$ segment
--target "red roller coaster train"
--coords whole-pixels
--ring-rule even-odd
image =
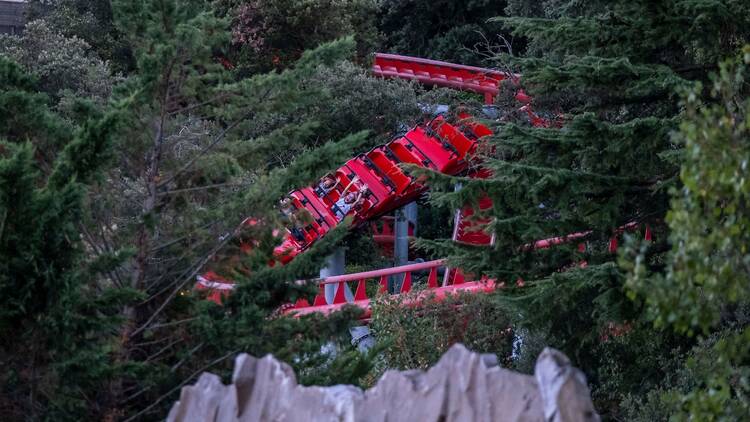
[[[274,257],[283,264],[288,263],[349,216],[353,219],[352,227],[367,223],[417,199],[426,189],[423,181],[407,173],[400,165],[405,163],[450,175],[465,174],[470,177],[483,178],[490,174],[477,166],[469,166],[469,160],[476,151],[482,138],[492,133],[489,128],[476,122],[468,114],[459,114],[455,122],[439,116],[423,124],[419,124],[391,141],[352,158],[334,172],[323,177],[317,186],[309,186],[291,191],[283,203],[290,216],[302,211],[312,217],[307,225],[289,229],[284,242],[274,250]],[[428,271],[427,290],[406,302],[405,306],[416,306],[428,293],[438,299],[457,292],[489,292],[504,284],[485,278],[467,282],[461,270],[445,268],[442,280],[438,282],[438,269],[445,266],[444,259],[373,271],[329,277],[319,281],[320,290],[312,305],[303,299],[285,308],[285,313],[298,316],[316,312],[328,314],[349,303],[365,310],[361,318],[366,321],[371,317],[370,303],[365,287],[367,280],[379,280],[381,292],[387,292],[388,277],[401,276],[402,280],[398,294],[410,292],[412,285],[412,271]],[[429,86],[447,87],[482,94],[486,104],[492,104],[506,80],[516,87],[521,75],[431,60],[390,54],[376,54],[371,71],[375,76],[413,80]],[[477,228],[478,223],[467,218],[473,214],[473,209],[465,208],[456,213],[453,241],[478,245],[493,244],[493,238]],[[198,277],[197,289],[207,291],[209,299],[218,302],[234,288],[234,284],[213,272],[208,272]],[[520,108],[534,127],[559,127],[558,123],[538,116],[531,108],[531,99],[522,89],[517,89],[514,98],[524,105]],[[535,242],[531,247],[542,248],[583,239],[592,232],[586,231]],[[637,229],[637,223],[629,223],[617,230],[610,242],[610,252],[617,249],[617,235],[623,231]],[[337,288],[332,303],[327,303],[323,291],[326,284],[335,284]],[[347,302],[344,292],[346,283],[357,283],[353,302]],[[493,206],[487,197],[478,203],[481,210]],[[375,235],[391,235],[389,228]],[[650,240],[651,234],[647,227],[645,236]]]

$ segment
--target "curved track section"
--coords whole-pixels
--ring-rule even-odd
[[[291,191],[285,200],[285,212],[293,222],[282,244],[274,250],[275,261],[285,264],[307,249],[348,217],[353,220],[353,226],[361,225],[396,209],[414,200],[426,190],[423,181],[404,171],[403,163],[450,175],[460,174],[469,168],[468,160],[476,150],[483,137],[491,134],[490,129],[464,114],[451,122],[441,115],[426,123],[417,125],[388,143],[353,157],[334,172],[323,177],[317,185],[304,187]],[[507,81],[516,86],[520,75],[432,60],[388,54],[376,54],[372,70],[373,74],[383,77],[415,80],[425,85],[447,87],[483,94],[486,103],[491,103]],[[209,291],[209,298],[217,302],[232,290],[233,282],[209,271],[198,277],[196,289]],[[492,240],[481,231],[471,230],[465,219],[473,213],[468,207],[457,214],[455,240],[478,244],[489,244]],[[514,97],[524,105],[521,110],[528,114],[532,125],[540,127],[554,126],[551,122],[536,115],[530,108],[531,98],[519,89]],[[460,271],[448,270],[452,277],[448,283],[460,283],[463,279]],[[482,171],[474,169],[471,173],[477,177],[487,177]],[[481,209],[492,206],[488,199],[479,205]]]

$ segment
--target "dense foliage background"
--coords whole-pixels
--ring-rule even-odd
[[[32,0],[22,36],[0,35],[0,364],[0,414],[3,420],[154,420],[163,418],[181,388],[204,370],[228,376],[236,353],[273,354],[291,364],[305,383],[372,385],[386,368],[427,368],[455,341],[498,356],[505,365],[528,373],[542,347],[562,349],[588,375],[596,407],[606,420],[740,420],[750,412],[750,307],[750,172],[750,5],[740,0],[617,1],[235,0]],[[495,130],[480,158],[494,175],[485,181],[428,174],[432,194],[421,200],[419,255],[425,258],[447,257],[464,269],[508,281],[524,280],[488,296],[463,296],[415,310],[380,301],[372,325],[379,344],[367,355],[359,354],[348,342],[354,309],[329,318],[269,318],[280,305],[315,292],[293,281],[314,276],[334,247],[345,244],[351,271],[387,265],[365,229],[335,231],[287,267],[266,268],[281,220],[275,207],[280,197],[424,118],[421,104],[459,104],[481,116],[475,96],[370,77],[366,68],[377,50],[521,72],[521,86],[534,97],[535,110],[560,122],[560,128],[533,128],[521,112],[510,85],[494,104],[501,117],[484,121]],[[471,248],[447,242],[452,209],[476,202],[483,194],[492,197],[493,207],[483,213],[498,241],[492,248]],[[239,282],[238,290],[222,307],[200,299],[190,288],[207,265]],[[535,240],[590,229],[584,252],[573,244],[540,251],[519,247]],[[239,238],[257,241],[252,254],[238,254]],[[635,221],[638,230],[619,234],[617,227]],[[621,246],[615,253],[607,246],[615,233]],[[263,223],[250,227],[241,223],[249,215]]]

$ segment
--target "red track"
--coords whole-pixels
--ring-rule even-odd
[[[319,192],[314,185],[291,191],[288,195],[296,212],[310,213],[311,223],[296,231],[296,238],[290,231],[281,245],[275,249],[274,256],[282,265],[289,262],[340,223],[334,210],[341,196],[348,192],[364,192],[361,203],[345,213],[353,219],[353,226],[361,225],[417,199],[426,188],[422,181],[404,171],[400,164],[406,163],[451,175],[467,172],[469,157],[476,151],[481,138],[492,133],[486,126],[477,123],[467,115],[461,115],[457,121],[449,121],[440,115],[425,124],[416,125],[404,135],[351,159],[332,174],[339,183],[328,192]],[[517,84],[519,75],[431,60],[386,54],[376,54],[372,71],[375,75],[415,80],[428,85],[449,87],[484,94],[486,102],[491,102],[500,91],[504,80]],[[427,263],[376,271],[345,276],[328,277],[320,285],[335,283],[342,287],[345,282],[359,281],[354,303],[364,307],[369,318],[369,300],[363,293],[366,278],[404,273],[409,281],[412,272],[424,266],[431,271],[428,286],[439,298],[458,290],[485,291],[494,289],[494,283],[486,281],[464,283],[460,271],[450,270],[439,288],[436,283],[437,267],[442,266],[442,261]],[[467,230],[478,223],[469,223],[465,218],[472,214],[473,210],[466,208],[457,213],[454,240],[476,244],[490,244],[491,238],[482,232]],[[209,298],[220,303],[221,296],[231,291],[235,284],[212,272],[208,272],[198,278],[197,289],[209,291]],[[344,305],[343,288],[339,288],[333,304],[327,305],[320,294],[312,306],[304,302],[298,302],[293,310],[298,315],[314,312],[330,312]],[[553,123],[536,115],[530,108],[531,98],[519,89],[514,97],[525,105],[520,109],[529,115],[532,125],[540,127],[551,127]],[[586,236],[582,233],[540,242],[538,248]],[[491,201],[487,198],[480,202],[480,209],[491,207]],[[487,172],[472,171],[471,177],[488,177]],[[405,282],[401,292],[409,291],[411,282]]]
[[[344,193],[366,191],[360,204],[348,212],[356,226],[388,213],[418,198],[426,188],[422,182],[404,171],[400,164],[406,163],[451,175],[460,174],[468,169],[467,158],[476,151],[481,137],[492,134],[486,126],[476,123],[466,114],[453,123],[440,116],[426,123],[415,126],[404,135],[351,159],[332,174],[338,182],[335,188],[324,194],[316,191],[316,186],[308,186],[292,191],[288,195],[296,212],[302,212],[312,216],[311,223],[296,230],[296,237],[290,231],[281,245],[274,250],[274,257],[283,264],[288,263],[298,254],[303,252],[340,222],[335,213],[336,203]],[[452,87],[495,95],[499,92],[501,81],[518,75],[505,75],[500,72],[421,59],[389,55],[376,55],[373,72],[384,76],[401,77],[410,71],[420,75],[427,72],[433,85],[440,85],[442,80],[451,81]],[[208,272],[199,277],[198,288],[212,290],[212,299],[219,301],[222,292],[229,291],[221,285],[233,283],[212,272]],[[471,237],[467,234],[466,241],[479,241],[486,243],[485,239],[469,239],[484,236],[478,232],[472,232]],[[386,74],[392,68],[396,68],[396,73]],[[466,224],[459,223],[464,233]],[[467,210],[463,213],[467,215],[471,212]]]
[[[508,80],[515,84],[519,81],[521,75],[508,73],[482,68],[455,64],[433,60],[398,55],[378,53],[375,57],[375,61],[372,70],[373,74],[384,77],[397,78],[417,81],[425,85],[445,87],[484,94],[486,104],[492,104],[495,96],[499,93],[503,81]],[[531,99],[520,89],[515,97],[524,104],[530,103]]]
[[[364,193],[360,204],[346,214],[352,217],[354,226],[360,225],[394,210],[418,198],[426,189],[422,181],[404,171],[399,164],[405,163],[456,176],[468,168],[467,158],[477,149],[480,137],[491,133],[487,127],[473,122],[467,118],[453,125],[440,116],[427,123],[415,126],[405,134],[384,145],[375,148],[348,161],[332,174],[339,181],[335,188],[324,194],[309,186],[292,191],[288,195],[296,212],[308,213],[312,218],[310,223],[297,231],[297,238],[290,231],[281,245],[274,250],[274,257],[285,265],[341,222],[335,212],[337,202],[345,192]],[[198,288],[213,290],[212,299],[219,301],[221,295],[217,290],[224,291],[228,289],[218,289],[219,284],[233,284],[212,272],[208,272],[199,278]]]

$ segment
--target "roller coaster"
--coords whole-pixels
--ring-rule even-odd
[[[492,134],[491,130],[467,114],[459,113],[453,120],[441,115],[417,125],[389,142],[353,157],[335,171],[323,176],[317,184],[292,190],[282,202],[282,210],[291,221],[282,244],[274,249],[274,259],[282,264],[286,264],[302,253],[348,217],[352,220],[352,227],[362,226],[419,198],[427,189],[423,179],[406,171],[403,163],[445,174],[484,178],[491,174],[472,160],[484,137]],[[315,312],[330,313],[349,303],[364,309],[362,317],[366,321],[370,316],[370,301],[366,292],[366,280],[379,280],[379,292],[388,292],[388,278],[400,276],[399,288],[392,294],[408,293],[412,287],[412,273],[418,271],[427,272],[427,290],[410,301],[417,305],[426,293],[439,299],[459,291],[488,292],[503,284],[486,278],[471,281],[458,269],[445,267],[444,259],[427,262],[361,273],[329,277],[319,281],[320,291],[311,305],[303,298],[283,311],[297,316]],[[376,54],[371,72],[378,77],[412,80],[428,86],[445,87],[482,94],[486,104],[491,104],[505,86],[515,87],[514,98],[522,105],[519,109],[534,127],[559,127],[557,122],[541,117],[532,110],[530,97],[518,87],[520,75],[426,59],[389,54]],[[492,237],[476,227],[483,221],[469,218],[475,211],[468,207],[456,212],[453,241],[486,246],[493,242]],[[198,277],[197,289],[206,291],[209,299],[218,302],[234,288],[234,284],[211,271]],[[585,238],[591,232],[583,232],[537,242],[531,247],[544,248]],[[327,303],[323,291],[326,284],[335,284],[337,288],[332,303]],[[347,302],[344,292],[346,283],[357,283],[353,302]],[[490,198],[483,198],[478,205],[481,210],[492,206]],[[438,277],[441,267],[443,275],[439,282]]]

